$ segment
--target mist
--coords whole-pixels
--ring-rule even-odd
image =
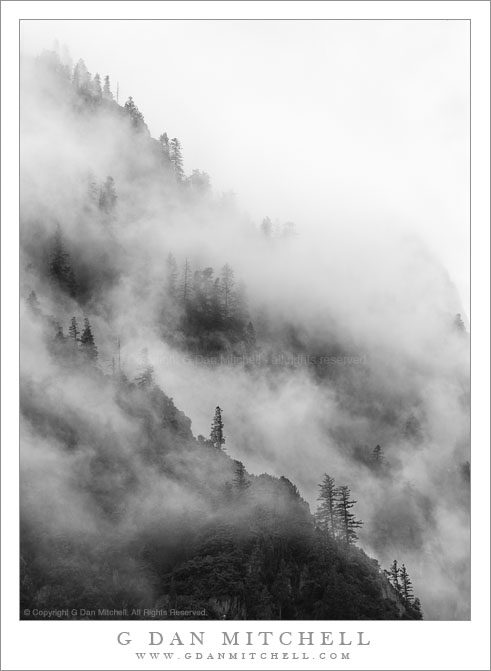
[[[426,212],[423,227],[416,216],[426,203],[424,195],[408,208],[393,192],[381,209],[368,181],[358,190],[368,172],[362,170],[349,199],[327,170],[323,179],[333,186],[325,209],[293,175],[289,188],[294,200],[282,199],[286,189],[268,189],[268,199],[254,198],[262,177],[244,157],[249,175],[231,169],[239,195],[223,195],[207,162],[197,167],[211,173],[212,190],[181,192],[162,168],[150,131],[132,132],[124,115],[112,109],[76,110],[48,69],[25,54],[22,61],[21,160],[21,298],[35,290],[43,317],[33,316],[23,302],[21,317],[21,375],[29,386],[28,398],[38,414],[64,417],[57,442],[32,415],[23,421],[22,452],[23,510],[31,523],[39,518],[39,499],[51,512],[42,523],[59,532],[112,537],[94,502],[104,505],[104,487],[121,502],[117,532],[126,539],[165,511],[165,524],[176,533],[182,516],[191,513],[204,524],[218,514],[201,493],[155,469],[134,450],[141,434],[104,384],[85,371],[67,375],[49,351],[53,321],[67,329],[71,316],[89,316],[98,349],[98,367],[109,376],[116,360],[129,380],[138,376],[145,348],[158,386],[191,421],[192,434],[208,436],[215,406],[223,409],[227,454],[244,463],[249,474],[284,476],[297,485],[313,512],[322,472],[351,487],[363,525],[359,544],[384,566],[401,556],[409,568],[427,619],[467,619],[469,615],[469,537],[468,486],[461,472],[469,458],[469,355],[467,334],[454,329],[455,314],[461,314],[468,329],[465,294],[435,250],[435,231],[441,240],[443,227],[437,222],[425,236],[429,220],[447,216],[445,209]],[[194,271],[231,265],[237,284],[243,283],[249,318],[257,334],[256,352],[204,352],[169,336],[180,316],[166,294],[169,279],[166,261],[172,253],[181,272],[186,261]],[[79,298],[59,294],[46,277],[46,257],[59,225],[81,287]],[[86,201],[90,179],[102,185],[109,174],[114,180],[118,201],[111,216],[96,216]],[[110,481],[89,497],[74,484],[90,481],[94,458],[103,444],[103,458],[114,462]],[[169,456],[169,469],[194,482],[203,481],[203,463]],[[383,448],[386,474],[373,471],[369,458],[376,444]],[[222,473],[207,468],[205,490],[211,490],[231,468],[224,460]],[[278,217],[269,236],[261,232],[262,216]],[[80,449],[67,453],[60,448],[73,432]],[[209,150],[213,169],[221,151],[218,139]],[[320,200],[324,186],[315,179],[308,186]],[[283,225],[294,217],[296,234],[286,235]],[[191,148],[199,123],[182,144]],[[40,491],[31,487],[39,480],[50,483]],[[152,583],[137,588],[151,594]],[[241,162],[240,148],[235,147],[237,164]],[[130,575],[132,566],[119,567]],[[461,236],[463,227],[452,224]]]

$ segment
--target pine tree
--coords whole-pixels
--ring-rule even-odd
[[[84,318],[84,329],[80,337],[81,349],[87,361],[94,363],[97,359],[98,355],[97,346],[96,348],[94,337],[92,333],[91,326],[88,318]]]
[[[413,599],[413,590],[412,583],[407,572],[406,568],[403,563],[399,571],[400,575],[400,588],[401,594],[406,604],[410,605]]]
[[[110,89],[110,80],[109,75],[106,75],[104,79],[104,84],[102,92],[102,95],[103,99],[111,101],[114,99],[113,95]]]
[[[183,303],[185,307],[190,299],[191,291],[191,268],[187,258],[186,257],[183,271],[182,282],[181,280],[182,288],[182,293]]]
[[[77,63],[74,69],[72,82],[74,87],[77,92],[89,94],[90,92],[91,77],[84,62],[81,58]]]
[[[416,613],[417,619],[423,619],[423,613],[422,611],[420,599],[416,597],[412,606],[413,611]]]
[[[94,96],[97,100],[101,100],[102,98],[102,92],[101,81],[99,73],[96,73],[93,80],[92,85],[92,92]]]
[[[399,581],[399,578],[400,570],[398,566],[397,560],[394,560],[390,568],[389,575],[390,573],[390,579],[392,584],[395,589],[399,592],[401,588]]]
[[[134,102],[132,97],[130,96],[124,106],[124,108],[129,115],[131,122],[132,126],[136,128],[140,127],[144,122],[144,117]]]
[[[174,168],[175,175],[178,182],[182,182],[184,179],[183,161],[181,144],[177,138],[173,138],[170,142],[170,158],[173,164]]]
[[[209,192],[211,187],[209,175],[205,172],[195,169],[187,179],[186,182],[191,188],[194,192],[204,194]]]
[[[251,483],[246,477],[246,473],[245,468],[242,462],[235,460],[235,476],[233,480],[233,486],[237,491],[239,495],[243,495],[251,485]]]
[[[54,237],[52,252],[49,263],[48,273],[51,280],[57,284],[63,290],[70,294],[72,297],[76,295],[77,287],[74,273],[70,263],[70,256],[65,247],[60,227],[58,225]]]
[[[383,465],[384,460],[384,456],[383,451],[380,445],[377,444],[372,453],[372,462],[376,469],[380,469]]]
[[[363,522],[355,519],[355,516],[349,511],[357,502],[350,499],[350,489],[346,486],[342,486],[335,490],[335,501],[336,523],[339,529],[339,537],[344,540],[347,544],[354,544],[358,537],[355,529],[361,527]]]
[[[324,473],[323,483],[319,484],[320,492],[317,500],[320,501],[316,514],[316,518],[321,529],[330,537],[334,539],[337,533],[337,526],[336,491],[334,478]]]
[[[79,339],[80,331],[79,330],[77,321],[75,316],[74,315],[71,319],[70,325],[68,331],[69,336],[75,343],[79,343]]]
[[[212,424],[211,430],[210,439],[213,445],[218,449],[222,449],[225,443],[225,439],[223,431],[224,425],[222,418],[222,412],[221,408],[217,405],[215,412],[214,418]]]
[[[162,150],[162,154],[164,158],[165,162],[166,161],[170,160],[170,150],[168,134],[165,131],[164,133],[160,135],[159,140]]]
[[[460,313],[458,313],[455,317],[454,322],[454,326],[457,331],[463,333],[467,332],[466,331],[465,325],[463,321]]]
[[[57,332],[55,338],[55,344],[58,345],[64,345],[66,342],[66,337],[64,336],[63,329],[61,325],[57,325]]]

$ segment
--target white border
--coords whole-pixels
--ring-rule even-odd
[[[179,2],[21,2],[7,1],[2,3],[2,340],[2,518],[2,608],[3,622],[2,669],[103,669],[168,668],[197,669],[235,668],[318,669],[489,669],[489,426],[488,422],[489,404],[489,171],[489,2]],[[472,19],[472,391],[472,473],[472,507],[473,511],[472,564],[472,622],[329,622],[221,623],[217,622],[183,623],[18,622],[18,291],[11,289],[18,277],[18,18],[245,18],[420,18]],[[365,631],[372,644],[364,648],[354,648],[349,661],[289,661],[185,662],[135,661],[133,646],[123,647],[116,643],[116,633],[129,630],[140,641],[148,630],[184,633],[193,629],[206,632],[212,642],[221,631]],[[269,649],[256,646],[248,649],[260,653]],[[215,651],[224,650],[215,644]]]

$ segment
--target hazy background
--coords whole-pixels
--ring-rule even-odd
[[[469,23],[465,21],[146,21],[43,21],[21,22],[21,49],[33,55],[57,41],[67,45],[74,62],[83,57],[90,72],[110,75],[114,92],[118,81],[120,105],[131,95],[142,112],[153,136],[165,131],[182,141],[186,173],[197,167],[209,172],[215,191],[236,191],[241,206],[256,220],[268,215],[274,220],[293,220],[304,235],[324,236],[326,229],[350,227],[349,235],[383,235],[384,225],[420,235],[446,267],[457,286],[464,309],[469,311]]]

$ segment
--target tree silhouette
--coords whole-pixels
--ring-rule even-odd
[[[246,477],[245,472],[246,474],[245,468],[242,462],[235,460],[235,476],[233,480],[233,486],[240,496],[244,494],[251,485],[251,483]]]
[[[416,597],[413,604],[412,605],[412,610],[415,612],[417,619],[423,619],[423,613],[422,611],[420,599]]]
[[[463,333],[467,332],[466,331],[465,325],[463,321],[460,313],[457,313],[455,317],[454,322],[454,326],[457,331]]]
[[[52,281],[57,284],[62,290],[67,292],[72,297],[76,295],[77,287],[74,273],[70,261],[70,256],[65,247],[61,230],[58,225],[54,237],[53,247],[49,263],[48,273]]]
[[[183,271],[182,282],[181,281],[182,287],[182,292],[183,304],[186,305],[190,297],[191,287],[191,270],[190,265],[186,257]]]
[[[74,87],[76,91],[84,93],[89,93],[91,81],[90,80],[90,75],[84,62],[81,58],[77,63],[74,69],[72,82]]]
[[[349,511],[357,502],[350,499],[350,489],[346,486],[342,486],[335,491],[335,502],[336,522],[339,526],[339,537],[344,540],[347,544],[354,544],[358,538],[358,536],[355,530],[362,526],[363,522],[356,519],[354,515]]]
[[[75,342],[77,343],[79,342],[79,338],[80,332],[79,330],[77,321],[75,316],[74,315],[71,319],[70,325],[68,329],[68,333],[70,338]]]
[[[170,142],[170,158],[172,162],[174,167],[174,171],[178,182],[182,182],[184,179],[183,161],[181,144],[177,138],[173,138]]]
[[[390,573],[390,579],[392,584],[395,589],[399,592],[401,588],[399,581],[400,570],[398,566],[397,560],[394,560],[390,568],[389,575]]]
[[[195,169],[187,179],[186,181],[193,191],[203,194],[209,192],[210,188],[211,188],[209,175],[205,172]]]
[[[104,79],[104,83],[103,87],[102,94],[103,99],[111,101],[114,99],[113,95],[110,89],[110,80],[109,75],[106,75]]]
[[[90,323],[88,318],[84,318],[84,329],[81,335],[80,340],[81,346],[81,350],[85,357],[87,361],[93,363],[97,360],[98,354],[97,348],[95,344],[94,336],[93,336]]]
[[[316,518],[321,529],[330,537],[334,539],[336,536],[337,527],[336,522],[337,517],[336,502],[336,491],[334,478],[324,473],[324,478],[321,484],[319,484],[320,492],[317,500],[320,501],[316,514]]]
[[[93,80],[92,85],[92,92],[94,96],[97,100],[101,100],[102,98],[102,92],[101,81],[99,73],[96,73]]]
[[[130,96],[126,102],[124,108],[128,114],[130,118],[132,126],[135,128],[141,127],[144,122],[144,117],[134,102],[132,97]]]
[[[160,135],[159,140],[161,147],[163,156],[166,161],[170,160],[170,148],[168,135],[165,131],[164,133]]]
[[[371,459],[374,469],[379,470],[383,468],[384,462],[384,454],[381,446],[378,443],[372,451]]]
[[[412,583],[407,572],[406,568],[403,563],[399,571],[400,577],[400,588],[401,594],[406,604],[411,604],[413,597],[413,590]]]
[[[212,424],[211,430],[210,439],[213,445],[218,449],[222,449],[225,443],[225,439],[223,431],[224,425],[222,418],[222,412],[221,408],[217,405],[215,412],[214,418]]]

